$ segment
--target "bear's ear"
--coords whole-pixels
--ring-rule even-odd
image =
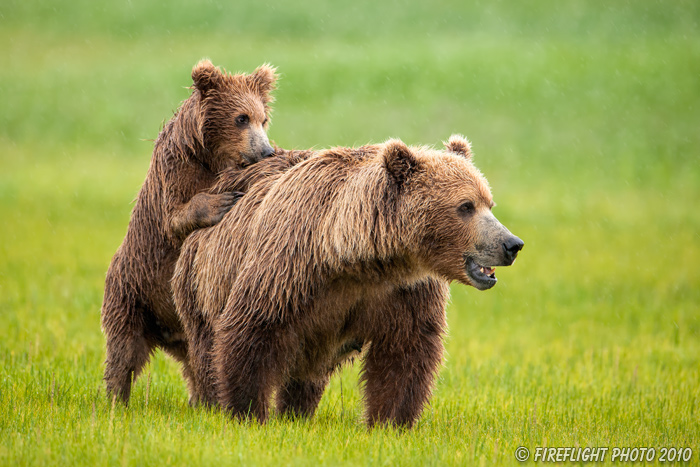
[[[447,150],[450,152],[461,155],[467,159],[467,160],[471,160],[472,157],[471,146],[470,142],[464,137],[457,134],[455,134],[450,137],[448,141],[443,143]]]
[[[408,146],[400,140],[392,139],[385,142],[384,159],[385,165],[388,172],[391,177],[396,183],[400,185],[406,182],[415,170],[418,165],[418,161]]]
[[[256,89],[262,95],[267,95],[275,89],[278,76],[276,73],[276,68],[268,64],[263,64],[254,71],[248,78],[254,89]]]
[[[223,77],[222,73],[218,68],[213,65],[211,61],[207,59],[203,59],[193,67],[192,74],[192,79],[195,87],[203,94],[212,89],[219,87],[220,84]]]

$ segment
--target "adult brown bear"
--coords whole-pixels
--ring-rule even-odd
[[[442,360],[448,282],[454,280],[484,290],[496,284],[493,267],[511,265],[524,243],[498,222],[491,212],[493,202],[488,183],[471,162],[469,142],[455,135],[446,143],[447,151],[409,147],[397,140],[356,149],[337,148],[313,154],[295,155],[286,168],[279,158],[262,162],[240,173],[243,181],[262,171],[267,173],[214,228],[194,232],[184,243],[173,279],[173,294],[188,340],[196,390],[192,397],[208,403],[218,403],[235,415],[267,419],[269,398],[276,392],[277,409],[283,413],[312,414],[335,367],[362,349],[367,424],[386,422],[410,427],[419,416],[431,393],[434,379]],[[281,168],[276,174],[267,165]]]
[[[184,377],[192,384],[183,330],[175,311],[170,288],[170,281],[183,239],[193,230],[218,223],[239,196],[234,193],[212,193],[208,191],[215,183],[219,174],[226,168],[237,170],[274,154],[266,133],[269,120],[269,105],[276,78],[273,68],[263,65],[250,75],[224,73],[205,59],[193,68],[192,77],[194,84],[192,93],[162,130],[156,142],[146,179],[138,195],[125,238],[113,258],[107,274],[102,312],[102,325],[106,338],[107,354],[104,377],[108,393],[128,402],[132,383],[158,346],[183,363]]]

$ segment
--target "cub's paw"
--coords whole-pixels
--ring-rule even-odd
[[[237,192],[227,192],[220,194],[213,195],[209,194],[205,195],[209,197],[209,208],[207,214],[206,219],[202,219],[202,225],[213,225],[221,221],[223,217],[237,202],[243,195],[245,193]]]

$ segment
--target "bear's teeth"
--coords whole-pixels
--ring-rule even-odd
[[[491,275],[495,272],[495,268],[487,267],[483,267],[483,265],[480,269],[483,274],[487,275]]]

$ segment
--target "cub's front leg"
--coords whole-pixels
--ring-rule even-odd
[[[237,192],[229,192],[217,194],[203,192],[197,194],[188,202],[175,209],[171,217],[170,228],[173,237],[183,239],[195,230],[211,226],[220,222],[223,217],[236,203],[243,195],[243,193]]]

